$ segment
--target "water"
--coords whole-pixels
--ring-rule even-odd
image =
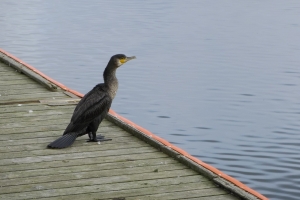
[[[300,81],[300,1],[259,1],[239,2],[230,0],[226,1],[133,1],[127,2],[121,1],[105,2],[93,0],[76,2],[70,0],[58,1],[25,0],[16,2],[7,0],[1,0],[0,5],[0,47],[15,55],[43,72],[73,89],[85,93],[102,80],[102,72],[112,54],[123,53],[129,56],[136,55],[137,59],[126,64],[118,70],[120,87],[112,108],[118,113],[184,149],[193,155],[243,182],[271,199],[297,200],[300,194],[300,176],[299,172],[300,158],[300,95],[299,91]]]

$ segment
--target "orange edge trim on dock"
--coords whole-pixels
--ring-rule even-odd
[[[228,181],[248,192],[253,195],[262,200],[267,200],[269,199],[256,191],[250,188],[236,179],[226,174],[214,167],[210,165],[191,155],[182,149],[172,144],[166,140],[156,135],[144,128],[121,116],[111,109],[110,108],[109,113],[125,123],[133,127],[152,138],[166,146],[172,149],[182,155],[209,170]],[[84,95],[76,91],[69,88],[41,72],[32,66],[26,63],[9,53],[1,49],[0,48],[0,52],[1,52],[7,56],[18,62],[34,72],[38,74],[47,80],[65,90],[66,91],[70,92],[77,96],[81,97],[85,96]]]

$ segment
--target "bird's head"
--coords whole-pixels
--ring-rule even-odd
[[[125,56],[127,55],[121,54],[117,54],[113,56],[112,55],[111,61],[113,61],[117,66],[118,67],[119,67],[130,60],[137,58],[135,56],[129,57]]]

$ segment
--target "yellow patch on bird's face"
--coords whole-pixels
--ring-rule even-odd
[[[128,60],[125,58],[121,58],[123,59],[119,59],[122,64],[126,62]]]

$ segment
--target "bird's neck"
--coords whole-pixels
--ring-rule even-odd
[[[118,89],[118,81],[116,75],[116,69],[106,68],[103,75],[104,79],[104,83],[107,87],[108,88],[108,92],[111,98],[113,99],[115,96]]]

